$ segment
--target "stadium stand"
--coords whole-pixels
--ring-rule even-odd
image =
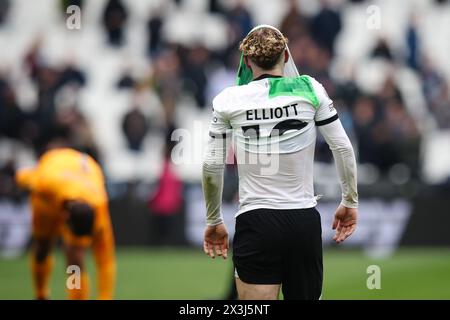
[[[448,55],[450,43],[450,6],[447,1],[387,1],[348,1],[342,0],[310,1],[260,1],[256,0],[240,1],[189,0],[169,1],[122,0],[74,1],[43,0],[37,1],[3,1],[0,30],[0,167],[12,161],[16,167],[33,163],[45,144],[56,139],[63,139],[96,157],[104,167],[112,196],[118,196],[129,182],[156,183],[162,171],[166,146],[174,129],[181,128],[191,133],[191,161],[176,164],[175,170],[184,182],[196,184],[200,182],[201,147],[209,120],[211,100],[221,89],[233,83],[238,58],[237,43],[255,24],[267,23],[282,27],[290,39],[291,51],[301,73],[311,74],[325,85],[356,148],[360,164],[361,195],[371,195],[364,185],[383,194],[384,188],[375,186],[385,180],[395,187],[416,183],[435,184],[448,183],[450,174],[449,157],[450,100]],[[317,190],[330,198],[338,197],[337,178],[332,185],[329,178],[336,176],[326,144],[320,138],[317,147]],[[66,25],[67,14],[65,8],[71,4],[81,5],[81,29],[70,30]],[[139,147],[131,147],[124,133],[142,135]],[[123,118],[130,113],[139,116],[132,117],[126,131]],[[379,16],[380,25],[368,23]]]

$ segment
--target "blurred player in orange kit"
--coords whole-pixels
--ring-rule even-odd
[[[89,299],[89,281],[87,272],[85,268],[85,255],[88,248],[92,247],[97,267],[98,285],[98,299],[112,299],[115,282],[115,250],[113,233],[108,208],[108,199],[104,184],[104,179],[101,169],[94,159],[86,154],[67,148],[59,148],[48,151],[43,154],[34,168],[19,170],[16,175],[16,182],[23,188],[30,191],[32,210],[32,224],[33,244],[31,262],[31,267],[36,299],[46,299],[50,298],[49,285],[49,280],[53,264],[52,248],[58,238],[62,236],[67,265],[79,266],[81,271],[80,276],[79,286],[74,289],[68,288],[68,299]]]

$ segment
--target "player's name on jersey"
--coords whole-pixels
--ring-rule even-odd
[[[246,118],[248,121],[257,120],[262,120],[279,119],[285,117],[294,116],[298,115],[298,109],[297,111],[298,103],[287,105],[280,107],[271,108],[257,109],[251,109],[246,111]]]

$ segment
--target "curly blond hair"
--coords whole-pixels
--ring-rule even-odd
[[[255,64],[263,69],[269,70],[275,66],[286,47],[288,40],[282,33],[274,29],[266,27],[263,27],[248,34],[240,43],[239,49],[245,56],[250,58]]]

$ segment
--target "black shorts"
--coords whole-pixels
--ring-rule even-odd
[[[305,299],[312,300],[319,299],[322,290],[323,274],[321,227],[320,213],[314,208],[286,210],[262,209],[251,210],[240,215],[236,218],[236,225],[233,243],[233,260],[237,276],[244,282],[250,284],[281,284],[283,294],[285,299]]]

